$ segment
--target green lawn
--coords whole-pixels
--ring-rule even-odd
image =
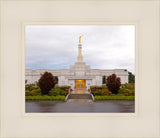
[[[135,96],[125,96],[116,95],[112,96],[97,96],[93,97],[95,98],[95,101],[102,100],[134,100],[135,98]]]
[[[133,96],[127,96],[116,95],[112,96],[97,96],[93,97],[95,98],[95,101],[102,100],[133,100],[136,98]],[[64,101],[65,100],[65,96],[58,96],[60,95],[56,96],[50,96],[44,95],[46,96],[25,96],[25,99],[28,100],[55,100]]]
[[[50,96],[44,95],[46,96],[25,96],[25,99],[28,100],[55,100],[64,101],[65,100],[65,96]]]

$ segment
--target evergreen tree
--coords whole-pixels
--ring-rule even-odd
[[[130,72],[128,72],[129,76],[128,77],[129,83],[135,83],[135,75]]]
[[[102,79],[103,84],[106,84],[106,76],[104,75]]]

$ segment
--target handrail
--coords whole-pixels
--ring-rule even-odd
[[[68,93],[65,98],[65,101],[67,101],[70,94],[70,88],[68,92]]]
[[[90,92],[93,102],[95,100],[94,96],[91,91],[91,90],[88,91]]]

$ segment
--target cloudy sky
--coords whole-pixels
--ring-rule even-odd
[[[77,61],[78,49],[79,36],[82,35],[82,53],[84,61],[88,65],[90,65],[92,69],[126,69],[134,73],[135,65],[135,27],[132,25],[27,25],[26,28],[26,38],[25,59],[25,63],[26,69],[68,69],[70,65],[72,65]]]

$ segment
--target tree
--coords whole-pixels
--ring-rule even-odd
[[[117,94],[120,88],[121,84],[120,78],[115,75],[117,74],[113,74],[109,76],[108,76],[107,80],[106,85],[110,91],[114,94]]]
[[[42,92],[42,95],[48,95],[49,91],[53,88],[54,88],[54,87],[56,83],[55,77],[49,72],[44,72],[44,74],[42,74],[40,80],[39,78],[38,84]]]
[[[105,83],[106,85],[106,76],[104,75],[102,80],[104,85]]]
[[[129,76],[128,75],[129,83],[135,83],[135,75],[130,72],[128,72]]]

